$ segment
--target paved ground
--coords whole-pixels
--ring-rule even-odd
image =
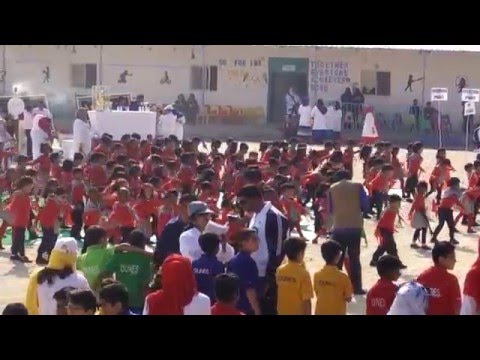
[[[0,252],[0,309],[10,302],[23,301],[29,274],[35,266],[10,262],[8,249]],[[409,246],[413,232],[407,224],[404,228],[397,229],[396,238],[400,256],[403,261],[408,267],[403,273],[401,281],[406,281],[414,278],[431,264],[430,252],[412,250]],[[461,234],[456,237],[460,242],[457,253],[458,260],[454,273],[459,279],[462,287],[466,273],[477,256],[478,236],[465,234],[465,227],[460,227]],[[375,221],[370,220],[366,222],[365,228],[369,242],[368,246],[362,245],[361,259],[362,263],[364,288],[367,289],[373,285],[377,278],[375,269],[367,266],[376,247],[376,241],[373,236]],[[306,260],[307,267],[312,274],[323,266],[323,261],[320,256],[319,245],[310,244],[307,249]],[[473,153],[467,153],[459,151],[449,151],[448,156],[458,171],[457,176],[464,182],[463,164],[474,159]],[[364,297],[357,296],[348,309],[349,314],[363,314],[365,310]],[[435,161],[435,150],[425,150],[424,156],[427,173],[433,168]],[[313,225],[309,222],[304,223],[306,229],[305,234],[308,239],[314,238]],[[35,257],[36,245],[28,248],[27,253],[31,259]],[[356,178],[361,177],[360,162],[355,162],[355,169]],[[410,205],[404,202],[402,208],[405,218]],[[446,226],[440,235],[440,240],[447,239],[447,231]],[[252,147],[256,146],[255,142],[251,143]],[[401,155],[404,156],[404,150]]]

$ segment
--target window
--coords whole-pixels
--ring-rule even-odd
[[[361,83],[362,93],[365,95],[390,96],[391,92],[391,76],[390,72],[384,72],[370,71],[366,70],[361,72]]]
[[[90,88],[97,84],[97,64],[71,64],[71,86],[81,88]]]
[[[210,91],[217,91],[218,83],[218,66],[208,66],[204,67],[200,66],[191,66],[191,90],[202,90],[204,89]],[[203,85],[205,82],[205,88]]]

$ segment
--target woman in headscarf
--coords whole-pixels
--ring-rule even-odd
[[[326,114],[327,116],[327,108],[325,107],[322,99],[318,99],[316,106],[313,109],[311,115],[313,119],[312,134],[312,139],[314,143],[320,143],[328,138],[327,123]]]
[[[157,135],[160,135],[164,137],[168,137],[174,134],[178,140],[181,141],[183,140],[184,132],[183,128],[186,121],[184,115],[180,112],[174,109],[173,105],[167,105],[163,110],[162,114],[159,118],[157,125]]]
[[[411,281],[400,286],[393,303],[387,315],[426,315],[429,294],[426,288],[417,282]]]
[[[200,110],[200,107],[193,93],[191,93],[187,101],[187,106],[186,119],[188,124],[196,124],[198,115]]]
[[[33,124],[31,132],[32,144],[32,150],[33,160],[37,159],[41,154],[40,148],[42,143],[51,143],[53,136],[53,128],[51,119],[41,114],[37,114],[33,119]]]
[[[26,306],[30,315],[56,315],[57,311],[56,300],[53,298],[56,292],[66,287],[71,287],[77,289],[90,289],[87,280],[82,273],[78,272],[75,267],[78,249],[77,242],[74,238],[68,237],[58,239],[52,252],[47,266],[33,273],[30,278],[27,290],[26,299]]]
[[[73,135],[74,151],[75,153],[80,152],[87,156],[91,153],[91,126],[88,117],[88,111],[84,108],[77,109],[76,118],[73,125]]]
[[[180,255],[175,254],[167,257],[164,262],[161,268],[161,289],[147,296],[143,313],[143,315],[211,315],[210,304],[210,300],[208,296],[198,292],[196,282],[191,263],[189,259]]]

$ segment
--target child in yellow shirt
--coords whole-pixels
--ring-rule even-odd
[[[286,263],[278,268],[276,274],[276,279],[278,291],[277,304],[277,309],[278,315],[311,315],[311,300],[313,297],[313,290],[310,275],[303,264],[306,247],[306,242],[303,238],[295,237],[290,237],[284,244],[284,251],[288,259]]]
[[[348,275],[341,271],[337,266],[341,258],[342,252],[341,247],[336,241],[328,241],[322,244],[321,249],[322,256],[326,263],[324,267],[314,275],[314,290],[317,298],[315,315],[346,315],[346,304],[351,301],[353,293],[353,289]]]

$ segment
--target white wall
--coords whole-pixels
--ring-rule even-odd
[[[406,112],[414,98],[429,100],[431,87],[449,87],[450,99],[441,110],[451,116],[453,122],[459,126],[461,119],[460,97],[455,87],[455,79],[459,76],[466,76],[469,87],[480,87],[480,53],[445,52],[425,53],[418,51],[399,50],[351,49],[320,48],[292,46],[283,47],[239,45],[207,45],[204,54],[205,65],[219,65],[218,82],[218,91],[205,91],[205,103],[213,105],[229,105],[243,107],[267,106],[268,57],[290,57],[309,58],[313,70],[313,64],[342,62],[348,66],[348,81],[341,83],[322,83],[317,92],[309,92],[313,103],[318,97],[327,100],[338,100],[346,87],[355,83],[360,86],[361,70],[391,71],[391,96],[366,96],[366,102],[373,105],[380,111],[387,113]],[[190,88],[190,66],[203,64],[201,46],[185,45],[103,45],[103,84],[111,86],[111,92],[129,92],[135,95],[143,92],[147,101],[159,103],[172,103],[180,93],[187,95],[192,92]],[[71,88],[70,83],[70,64],[100,63],[100,46],[86,45],[76,45],[76,53],[72,53],[72,46],[40,45],[6,45],[6,90],[9,95],[13,84],[21,84],[21,91],[31,94],[46,94],[56,116],[72,122],[74,94],[91,94],[89,89]],[[404,92],[409,74],[419,79],[423,74],[425,57],[426,61],[425,94],[421,81],[413,85],[413,92]],[[118,83],[119,76],[125,69],[133,76],[127,78],[127,84]],[[50,66],[50,83],[44,83],[42,71]],[[169,85],[159,83],[166,71],[171,81]],[[235,60],[245,60],[247,67],[235,66]],[[203,92],[195,91],[196,98],[201,102]],[[256,61],[259,66],[251,66],[250,61]]]

